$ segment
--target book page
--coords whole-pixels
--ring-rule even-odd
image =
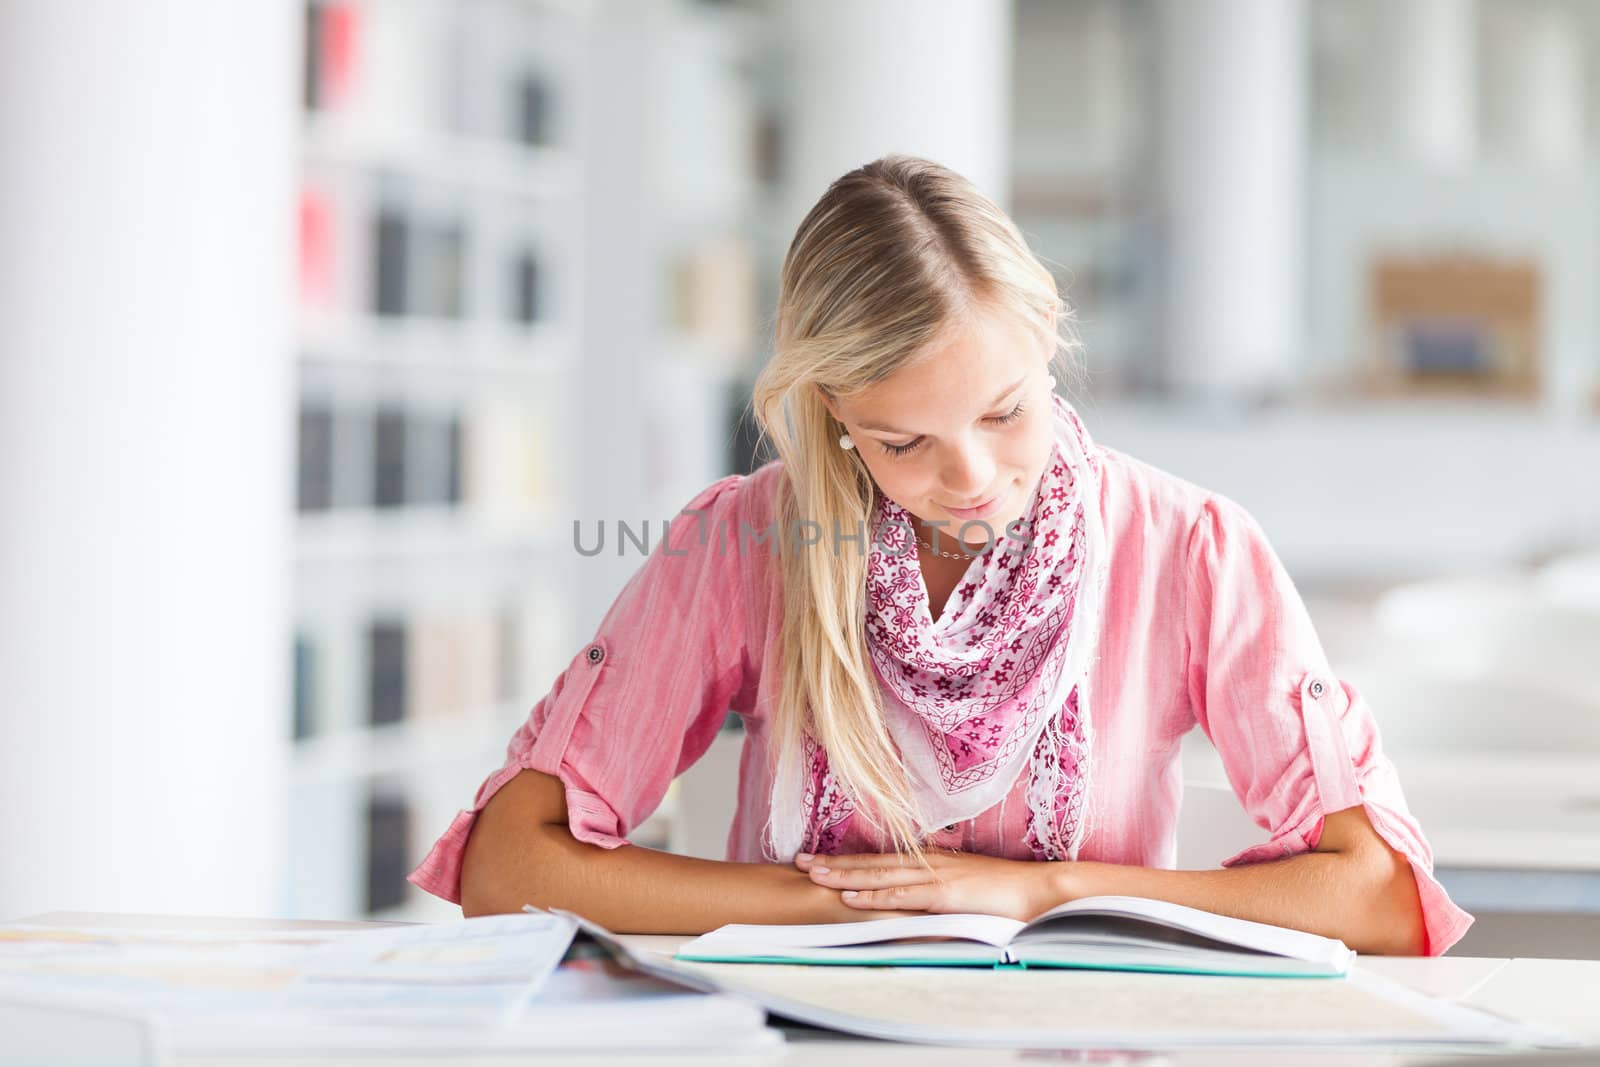
[[[757,955],[777,949],[810,948],[871,944],[928,938],[973,941],[1002,948],[1023,925],[1020,921],[997,916],[965,914],[929,915],[854,922],[796,925],[728,924],[685,945],[679,951],[686,956],[728,956]]]
[[[1328,964],[1341,970],[1347,968],[1356,955],[1340,941],[1293,929],[1235,918],[1158,900],[1123,896],[1100,896],[1071,901],[1035,918],[1016,936],[1017,943],[1044,942],[1071,943],[1075,927],[1083,922],[1096,932],[1102,920],[1088,918],[1102,916],[1149,923],[1219,942],[1244,949]],[[1154,936],[1154,930],[1148,930],[1144,936]]]
[[[903,1040],[1046,1047],[1067,1038],[1106,1047],[1209,1044],[1319,1044],[1441,1042],[1505,1039],[1499,1023],[1365,975],[1360,981],[1220,977],[1083,971],[923,969],[919,968],[823,969],[792,965],[675,963],[672,967],[700,975],[722,988],[748,995],[772,1009],[810,1021]]]

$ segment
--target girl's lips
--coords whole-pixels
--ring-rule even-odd
[[[944,507],[948,513],[960,519],[969,521],[982,519],[992,514],[997,510],[997,506],[1003,501],[1005,494],[1001,493],[973,508]]]

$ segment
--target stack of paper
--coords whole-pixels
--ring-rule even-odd
[[[595,961],[560,963],[572,940],[574,924],[552,915],[517,915],[359,931],[213,933],[181,930],[65,928],[22,924],[0,928],[0,1002],[15,1008],[7,1017],[54,1004],[103,1009],[151,1021],[165,1046],[176,1051],[223,1053],[328,1050],[368,1051],[405,1050],[445,1051],[665,1047],[722,1048],[772,1044],[780,1039],[759,1007],[737,997],[696,993]]]

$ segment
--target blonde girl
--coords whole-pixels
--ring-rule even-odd
[[[1361,952],[1441,954],[1471,923],[1431,875],[1431,852],[1405,801],[1364,700],[1332,672],[1294,587],[1257,524],[1236,504],[1098,443],[1058,388],[1073,366],[1069,309],[1007,215],[958,175],[926,159],[880,158],[837,179],[800,224],[783,264],[774,353],[754,387],[753,408],[777,458],[750,475],[720,479],[693,498],[508,745],[507,756],[410,878],[474,915],[536,905],[570,908],[620,932],[697,933],[730,922],[821,922],[930,911],[986,912],[1026,919],[1074,897],[1111,893],[1151,897],[1341,938]],[[743,718],[745,740],[726,862],[685,858],[628,843],[673,779],[704,754],[730,710]],[[1197,726],[1216,747],[1239,799],[1268,839],[1211,870],[1174,871],[1180,738]]]

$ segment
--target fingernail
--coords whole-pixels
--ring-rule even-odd
[[[816,874],[826,874],[831,870],[825,866],[813,866],[811,869],[811,873]]]
[[[857,897],[857,891],[848,890],[842,892],[841,896],[847,899]]]
[[[809,862],[814,858],[813,854],[801,852],[796,854],[796,860],[800,862]]]

